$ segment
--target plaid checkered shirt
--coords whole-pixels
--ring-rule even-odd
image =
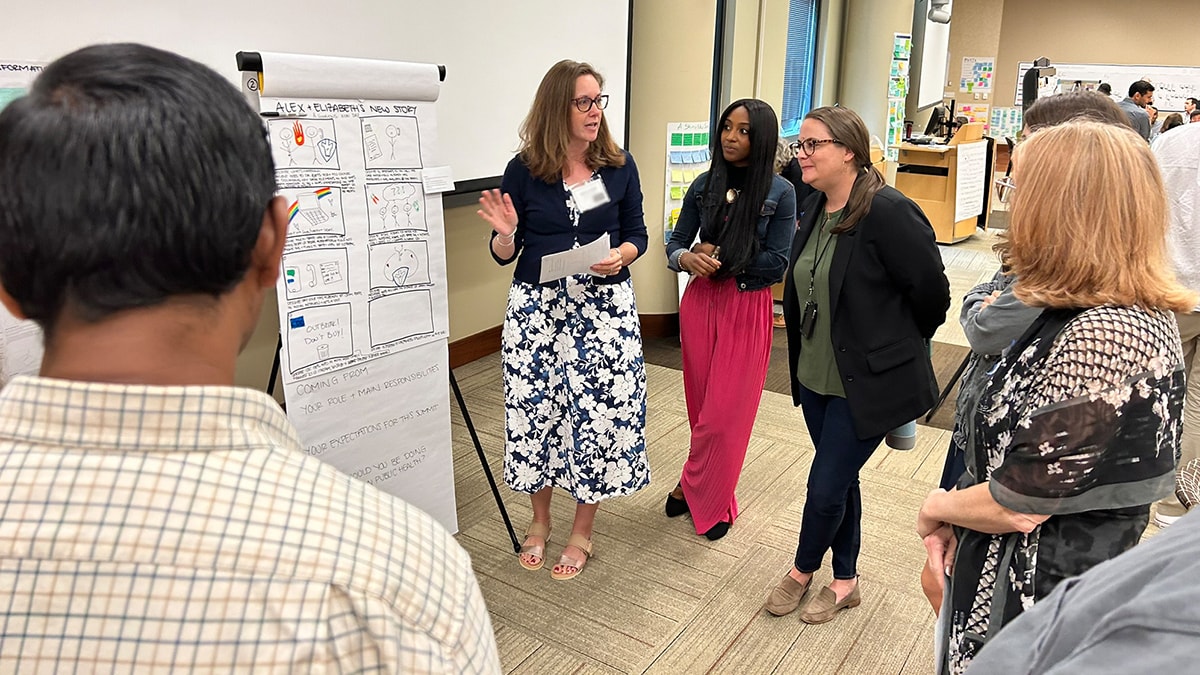
[[[466,553],[441,526],[422,512],[305,454],[289,421],[272,399],[257,391],[228,387],[160,387],[96,384],[18,376],[0,392],[0,672],[420,672],[499,673],[498,656],[488,614]]]

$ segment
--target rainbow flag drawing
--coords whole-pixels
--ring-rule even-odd
[[[301,211],[300,203],[303,199],[299,199],[291,204],[288,210],[288,221],[290,224]],[[315,200],[319,200],[323,198],[333,196],[332,188],[328,187],[323,187],[314,190]],[[315,203],[314,198],[308,198],[308,205],[304,208],[315,209]],[[307,196],[303,194],[298,196],[302,198]]]

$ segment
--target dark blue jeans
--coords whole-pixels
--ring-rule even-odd
[[[810,471],[795,564],[796,569],[802,572],[816,572],[826,552],[831,549],[834,579],[853,579],[857,574],[856,564],[860,548],[862,507],[859,483],[859,471],[883,439],[884,433],[862,441],[856,436],[848,403],[845,398],[818,394],[801,386],[799,396],[804,417],[816,451]]]

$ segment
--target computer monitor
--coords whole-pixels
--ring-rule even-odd
[[[945,124],[945,117],[947,113],[946,108],[940,104],[932,107],[930,118],[924,131],[924,135],[929,136],[939,136]]]
[[[924,133],[927,136],[940,137],[949,136],[953,126],[955,102],[952,98],[948,104],[944,103],[938,105],[933,108],[930,118]]]

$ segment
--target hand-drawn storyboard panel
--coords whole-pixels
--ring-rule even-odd
[[[418,182],[398,182],[393,183],[366,185],[367,212],[370,223],[369,232],[373,234],[388,231],[413,230],[427,231],[428,227],[425,217],[423,186]]]
[[[367,169],[388,168],[418,169],[424,166],[421,155],[419,127],[417,118],[408,116],[362,117],[362,131],[363,147]]]
[[[374,299],[369,303],[371,338],[372,347],[391,344],[433,334],[435,330],[433,301],[430,291],[417,290],[381,296]]]
[[[352,309],[348,302],[333,305],[315,306],[289,313],[286,341],[289,371],[293,373],[316,364],[353,355],[354,347],[351,329]]]
[[[422,241],[399,241],[370,247],[371,289],[393,289],[431,284],[428,244]]]
[[[269,124],[269,135],[272,145],[275,164],[277,168],[339,169],[339,149],[333,119],[310,119],[288,118],[272,120]]]
[[[283,259],[285,290],[288,299],[325,295],[342,295],[350,293],[348,251],[344,247],[333,249],[311,249],[286,254]]]
[[[280,193],[288,202],[289,238],[325,234],[346,235],[346,227],[342,210],[342,192],[340,188],[327,186],[314,188],[280,189]]]

